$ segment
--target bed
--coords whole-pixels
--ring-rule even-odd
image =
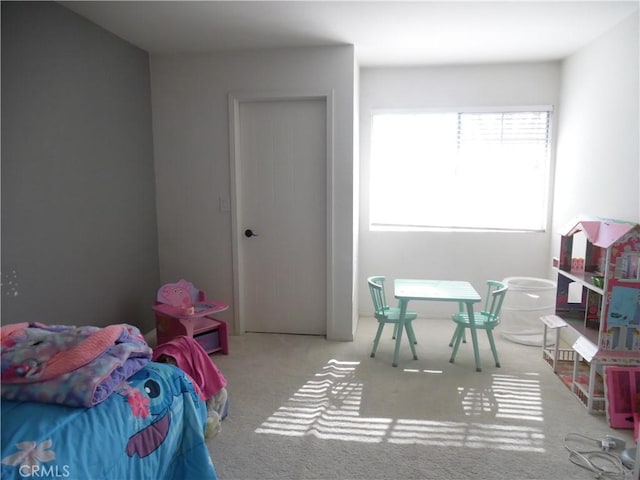
[[[44,402],[40,401],[26,401],[8,389],[5,380],[17,374],[4,357],[16,346],[5,342],[6,337],[3,333],[3,374],[1,416],[1,449],[0,478],[5,479],[21,479],[25,477],[95,480],[105,479],[216,479],[216,472],[209,455],[204,435],[207,413],[205,404],[190,377],[176,366],[150,361],[150,347],[143,351],[147,361],[139,362],[134,373],[120,371],[117,376],[125,376],[106,393],[105,398],[92,405],[95,400],[95,389],[86,397],[88,405],[70,405],[69,396],[62,395]],[[38,368],[38,373],[46,372],[46,368]],[[18,365],[28,365],[24,361]]]

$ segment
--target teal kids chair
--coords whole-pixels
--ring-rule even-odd
[[[488,290],[485,300],[484,309],[480,312],[474,312],[474,325],[476,330],[485,330],[487,334],[495,362],[496,367],[500,367],[498,356],[493,335],[493,330],[499,323],[499,316],[506,293],[508,289],[507,285],[501,282],[490,280],[487,283]],[[471,328],[469,317],[464,305],[460,304],[459,312],[452,316],[453,320],[457,325],[449,346],[453,346],[450,362],[454,362],[460,342],[464,340],[466,330]]]
[[[397,337],[396,336],[400,318],[400,309],[397,307],[391,307],[387,304],[384,286],[385,276],[373,276],[368,278],[368,284],[373,302],[374,310],[374,315],[378,322],[378,328],[374,339],[372,351],[370,356],[374,358],[385,324],[394,324],[394,331],[393,338]],[[414,359],[417,359],[415,344],[417,343],[414,331],[411,322],[417,317],[417,313],[409,311],[405,311],[404,327],[406,328],[410,346]]]

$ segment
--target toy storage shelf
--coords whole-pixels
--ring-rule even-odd
[[[227,324],[223,321],[208,317],[198,318],[193,320],[193,337],[203,348],[209,354],[217,352],[228,354],[227,331]]]
[[[179,336],[186,336],[193,337],[203,348],[209,354],[217,352],[228,354],[228,335],[226,322],[212,317],[199,317],[187,318],[168,315],[162,312],[156,311],[156,328],[158,345],[167,342]]]
[[[556,307],[555,318],[541,318],[545,326],[545,336],[548,329],[554,332],[556,339],[552,345],[544,341],[542,349],[543,358],[587,409],[591,413],[595,412],[604,413],[606,406],[604,379],[606,366],[640,367],[640,224],[593,217],[582,217],[575,220],[561,236],[560,253],[553,261],[557,276]]]

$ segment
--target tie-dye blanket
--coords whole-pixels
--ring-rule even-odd
[[[111,325],[107,327],[55,325],[51,326],[39,323],[6,324],[0,328],[1,348],[1,395],[3,399],[49,403],[55,403],[72,406],[94,406],[105,400],[121,382],[138,371],[151,360],[152,351],[137,328],[127,324]]]
[[[3,480],[20,479],[26,477],[104,480],[125,479],[181,480],[186,479],[213,480],[217,478],[204,438],[206,408],[186,374],[172,365],[151,362],[119,386],[110,397],[98,405],[90,408],[76,408],[60,405],[31,402],[2,401],[1,410],[2,415],[0,476]]]

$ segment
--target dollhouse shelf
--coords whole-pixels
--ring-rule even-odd
[[[593,281],[593,277],[596,276],[595,272],[575,271],[566,271],[558,269],[557,273],[574,281],[581,283],[584,287],[589,289],[601,295],[604,295],[604,290],[594,285]]]
[[[640,224],[586,216],[576,218],[561,235],[560,254],[553,262],[557,275],[556,308],[555,315],[540,318],[545,327],[545,340],[542,347],[544,359],[590,412],[604,412],[606,407],[605,393],[603,388],[607,366],[640,368]],[[549,345],[546,340],[547,330],[555,332],[555,344]],[[580,238],[585,251],[578,251],[573,238]]]

